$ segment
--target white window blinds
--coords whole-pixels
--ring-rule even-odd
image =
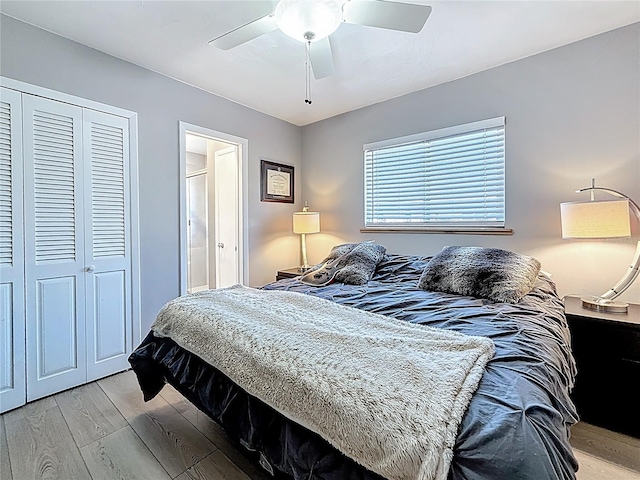
[[[504,116],[492,119],[370,144],[364,146],[365,176],[365,227],[504,227],[505,217],[505,121]]]

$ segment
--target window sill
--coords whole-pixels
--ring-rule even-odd
[[[475,235],[513,235],[513,230],[502,227],[366,227],[360,229],[360,233],[397,233],[420,234],[452,234]]]

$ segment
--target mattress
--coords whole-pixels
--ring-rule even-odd
[[[421,290],[415,287],[429,257],[387,255],[368,284],[363,286],[332,284],[321,287],[308,286],[294,279],[286,279],[267,285],[263,289],[288,290],[321,297],[341,304],[389,316],[406,321],[491,338],[497,352],[489,363],[459,427],[449,479],[573,479],[578,466],[569,444],[569,427],[577,421],[577,414],[569,396],[576,373],[562,301],[556,296],[554,284],[544,275],[539,276],[534,289],[517,304],[502,304],[474,298]],[[154,397],[168,381],[200,409],[221,425],[240,446],[255,454],[266,469],[289,477],[324,480],[381,478],[343,455],[314,433],[296,424],[245,392],[215,368],[166,338],[157,338],[151,332],[129,358],[147,400]]]

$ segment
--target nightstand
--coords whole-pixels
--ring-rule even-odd
[[[303,272],[296,267],[297,268],[293,268],[281,270],[277,271],[276,276],[276,281],[283,280],[281,279],[293,278],[297,277],[303,274],[305,272]]]
[[[582,420],[608,429],[640,438],[640,305],[630,304],[628,314],[609,314],[583,308],[579,297],[568,296],[564,298],[566,315],[572,338],[572,348],[578,370],[575,386],[571,396]]]

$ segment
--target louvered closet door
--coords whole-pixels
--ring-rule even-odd
[[[0,87],[0,413],[21,405],[25,403],[25,347],[24,282],[23,224],[22,189],[22,134],[21,97],[20,93]]]
[[[129,367],[127,358],[132,349],[131,259],[129,176],[129,152],[128,119],[85,109],[83,127],[85,170],[85,248],[87,268],[86,282],[87,356],[88,382]]]
[[[84,310],[85,306],[83,189],[82,134],[82,108],[29,95],[23,95],[25,255],[26,276],[27,352],[27,397],[29,401],[86,382],[85,331]]]

